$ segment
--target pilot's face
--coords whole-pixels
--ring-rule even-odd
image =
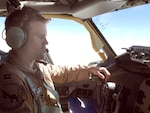
[[[45,58],[44,57],[44,55],[46,51],[46,46],[48,43],[46,38],[47,32],[46,27],[46,23],[38,21],[32,21],[29,25],[29,26],[27,30],[27,40],[25,46],[25,47],[29,52],[30,53],[32,58],[37,59]]]

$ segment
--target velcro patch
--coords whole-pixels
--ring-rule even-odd
[[[23,102],[24,102],[23,95],[23,91],[22,91],[20,86],[14,83],[10,83],[8,84],[2,85],[4,86],[0,88],[0,110],[5,111],[13,111],[17,109],[22,106]]]

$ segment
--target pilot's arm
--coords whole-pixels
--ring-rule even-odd
[[[56,66],[49,64],[46,65],[47,68],[48,68],[48,70],[49,71],[43,71],[46,70],[44,65],[39,66],[41,70],[45,73],[46,73],[51,76],[51,77],[53,81],[53,82],[58,83],[63,83],[72,82],[76,81],[89,80],[90,77],[91,79],[91,75],[92,73],[98,76],[102,79],[108,79],[110,75],[109,71],[104,67],[94,67],[88,66],[78,65],[70,67],[68,66]]]

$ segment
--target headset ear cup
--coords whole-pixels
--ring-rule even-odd
[[[17,27],[13,26],[15,27],[12,27],[7,30],[6,39],[7,44],[12,48],[17,49],[15,48],[20,48],[25,42],[26,38],[26,34],[25,33],[21,28]]]

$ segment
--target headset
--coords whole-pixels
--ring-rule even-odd
[[[39,12],[35,9],[33,9],[28,7],[24,7],[21,9],[17,10],[18,12],[18,14],[16,13],[15,15],[11,14],[13,15],[10,14],[10,16],[15,16],[19,15],[20,13],[20,19],[19,16],[17,17],[10,17],[13,18],[19,18],[17,22],[16,23],[15,22],[13,26],[7,28],[7,25],[5,29],[6,29],[6,41],[9,46],[14,49],[16,49],[22,47],[25,43],[27,39],[27,34],[25,28],[24,30],[24,25],[30,21],[32,17],[36,15]],[[10,18],[8,21],[11,21]],[[6,21],[7,22],[7,18]],[[9,19],[9,16],[8,17]],[[15,25],[16,24],[18,25]]]
[[[15,26],[14,26],[10,28],[9,28],[6,35],[6,41],[8,45],[12,48],[17,49],[15,48],[19,48],[24,45],[24,44],[26,40],[26,34],[23,29]]]

